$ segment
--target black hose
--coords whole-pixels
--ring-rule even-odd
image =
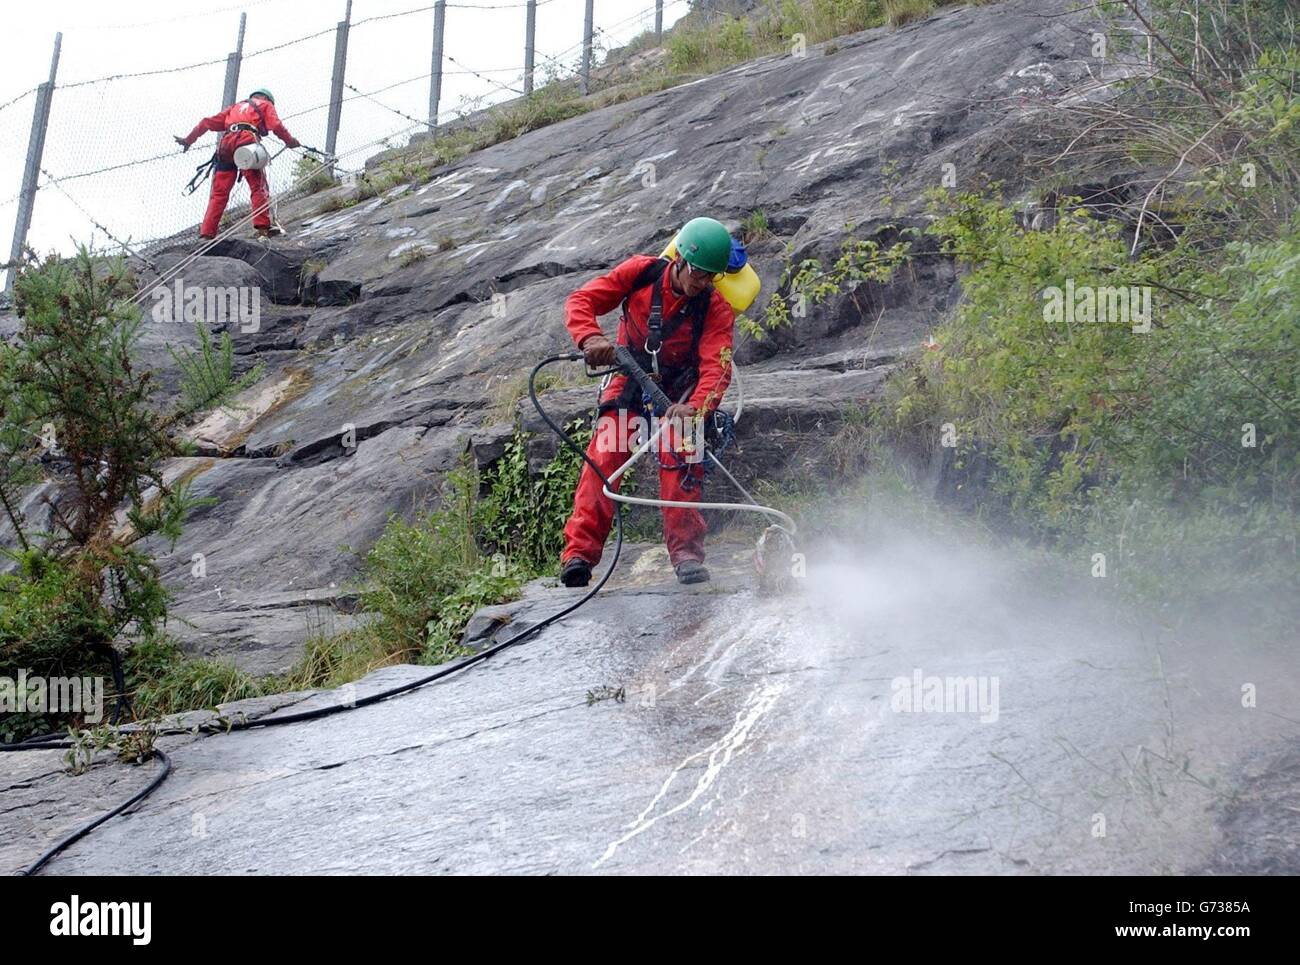
[[[480,651],[465,659],[402,685],[359,699],[352,703],[333,705],[302,712],[249,721],[236,721],[221,730],[253,729],[317,719],[342,711],[370,705],[413,690],[479,663],[535,634],[585,604],[600,590],[612,574],[620,555],[623,538],[622,504],[616,504],[617,538],[610,566],[601,580],[579,600],[507,640]],[[535,379],[538,372],[546,365],[556,361],[574,361],[584,358],[580,352],[548,357],[537,364],[529,375],[529,396],[540,416],[568,447],[577,452],[608,487],[610,481],[595,463],[542,408],[535,391]],[[170,732],[160,731],[159,735],[189,733],[188,729]]]
[[[399,686],[363,698],[349,704],[338,704],[292,714],[258,720],[239,720],[222,727],[223,731],[268,727],[317,719],[342,711],[370,705],[411,691],[479,663],[520,642],[576,610],[591,599],[607,582],[618,562],[623,542],[623,504],[615,502],[616,541],[610,565],[603,577],[579,600],[505,641],[493,645],[461,661]],[[113,810],[85,825],[53,846],[20,874],[32,875],[53,857],[100,825],[151,794],[171,772],[171,761],[162,750],[154,750],[164,763],[163,769],[147,787]],[[549,428],[595,472],[606,486],[610,486],[610,480],[595,463],[544,410],[536,394],[535,379],[542,368],[556,361],[577,361],[584,357],[582,353],[566,353],[545,358],[533,368],[529,376],[529,396],[538,413]],[[57,742],[28,742],[13,744],[0,744],[0,751],[44,750],[69,748],[73,745],[65,739]],[[191,730],[155,731],[155,736],[186,734]]]
[[[86,836],[93,830],[148,796],[162,784],[172,771],[171,760],[165,752],[159,749],[153,749],[153,755],[162,761],[162,768],[149,785],[115,808],[83,826],[51,847],[33,863],[19,872],[19,876],[33,876],[52,858],[78,840]]]

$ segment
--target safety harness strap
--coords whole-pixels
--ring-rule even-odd
[[[659,366],[657,351],[689,316],[692,324],[692,342],[689,358],[697,358],[708,307],[708,297],[702,293],[678,309],[665,325],[662,315],[662,287],[665,273],[672,263],[667,259],[657,258],[641,271],[624,297],[620,327],[630,327],[629,301],[632,294],[647,285],[653,285],[645,349],[636,347],[630,335],[626,344],[638,364],[662,385],[671,399],[680,399],[699,377],[695,365]],[[598,403],[597,416],[608,410],[642,408],[645,403],[634,380],[629,379],[618,397]],[[601,394],[607,385],[604,381],[600,388]],[[646,350],[653,346],[654,352]]]
[[[184,190],[184,194],[188,195],[193,193],[201,183],[206,180],[218,162],[217,152],[215,150],[213,155],[206,161],[197,166],[194,175]]]
[[[662,315],[662,288],[665,274],[672,263],[667,259],[658,258],[646,266],[638,276],[624,298],[621,324],[630,325],[629,300],[634,291],[652,284],[651,305],[647,323],[648,330],[644,349],[637,348],[629,337],[627,344],[639,364],[657,380],[664,380],[668,377],[667,366],[662,372],[658,360],[658,354],[664,342],[672,336],[689,315],[692,323],[692,343],[689,356],[696,359],[710,298],[706,292],[696,296],[681,306],[665,324]]]

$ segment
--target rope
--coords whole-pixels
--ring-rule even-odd
[[[162,154],[56,177],[42,168],[48,179],[41,186],[55,186],[61,182],[66,182],[160,161],[177,156],[174,150]],[[390,84],[370,92],[363,92],[349,84],[344,85],[355,92],[354,96],[342,98],[345,103],[361,98],[373,99],[373,95],[431,77],[429,72]],[[283,121],[291,120],[329,107],[332,102],[323,103],[291,114],[280,115]],[[479,72],[471,70],[444,71],[444,74],[492,73],[519,72],[514,68],[500,68]],[[420,121],[378,101],[373,101],[378,105],[415,122],[427,125],[427,121]],[[0,202],[0,207],[17,199],[18,195],[8,201]]]
[[[202,67],[226,63],[226,56],[216,59],[210,60],[177,67],[111,75],[80,81],[56,84],[56,90],[68,90],[118,80],[140,77],[157,76],[163,74],[182,72]]]
[[[427,126],[428,121],[422,121],[412,116],[379,101],[372,96],[362,92],[346,82],[344,86],[356,92],[358,96],[362,97],[383,108],[406,119],[419,124],[424,124]]]
[[[42,173],[46,174],[48,180],[42,183],[41,187],[55,185],[65,182],[150,163],[176,156],[175,150],[166,153],[145,158],[107,166],[100,168],[59,177],[55,177],[42,167]]]

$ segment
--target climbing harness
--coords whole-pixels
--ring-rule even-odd
[[[670,259],[658,258],[648,264],[637,276],[623,301],[621,324],[633,327],[628,307],[632,294],[641,288],[651,285],[651,302],[644,341],[646,350],[632,349],[633,357],[641,370],[650,372],[655,381],[665,385],[673,395],[673,384],[689,379],[694,382],[695,370],[690,366],[661,367],[658,357],[663,345],[689,317],[691,325],[692,342],[689,357],[698,357],[698,348],[708,310],[709,300],[707,292],[696,296],[678,308],[666,322],[663,318],[662,305],[663,278],[671,265]]]

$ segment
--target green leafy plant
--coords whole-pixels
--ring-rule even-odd
[[[1139,569],[1199,567],[1206,587],[1221,570],[1207,559],[1238,560],[1229,568],[1237,581],[1294,583],[1300,489],[1300,378],[1295,361],[1300,336],[1291,322],[1300,306],[1300,224],[1293,224],[1273,238],[1206,248],[1194,242],[1197,230],[1165,248],[1150,248],[1134,260],[1120,223],[1100,220],[1067,198],[1049,230],[1026,231],[1000,200],[964,195],[932,225],[945,250],[964,267],[962,302],[951,320],[936,331],[937,348],[893,383],[893,419],[907,433],[937,440],[945,424],[957,440],[955,470],[987,461],[992,475],[983,481],[966,476],[1042,539],[1112,544],[1117,532],[1131,533],[1118,554]],[[1129,319],[1094,318],[1086,302],[1059,314],[1049,306],[1065,290],[1150,290],[1149,328],[1134,328]],[[1212,547],[1171,536],[1175,530],[1227,536],[1230,519],[1237,535]],[[1131,537],[1134,519],[1164,540],[1144,543]]]
[[[581,459],[565,447],[536,474],[530,473],[527,454],[528,438],[522,431],[507,441],[504,454],[485,475],[487,492],[476,514],[484,543],[494,550],[505,553],[533,572],[551,573],[556,571],[563,546],[563,526],[572,508],[572,498],[582,464]],[[580,446],[586,447],[592,431],[577,419],[565,428]]]
[[[847,294],[853,297],[856,287],[868,282],[887,283],[898,269],[908,263],[911,256],[911,241],[898,241],[883,249],[877,240],[854,237],[850,232],[841,243],[839,255],[828,269],[819,257],[804,259],[797,264],[787,264],[778,283],[778,290],[768,301],[761,321],[745,319],[741,328],[756,338],[792,325],[791,303],[802,303],[805,311],[808,305],[820,305],[832,297]]]
[[[106,725],[84,731],[73,727],[68,727],[68,738],[72,746],[64,753],[64,759],[73,775],[81,775],[89,770],[98,754],[105,750],[113,750],[120,763],[141,764],[154,757],[155,731],[147,726],[126,731]]]
[[[182,375],[182,398],[168,409],[155,403],[153,373],[138,366],[133,355],[141,324],[135,281],[121,259],[100,258],[83,247],[73,259],[51,257],[20,272],[16,282],[16,307],[24,322],[13,344],[0,346],[0,504],[17,539],[15,570],[0,577],[0,675],[13,676],[18,669],[72,675],[104,670],[114,644],[130,644],[153,633],[166,616],[168,599],[151,556],[140,545],[152,535],[174,544],[186,513],[208,501],[191,496],[188,480],[163,478],[162,461],[190,451],[179,432],[183,423],[206,407],[222,404],[252,379],[234,380],[228,335],[218,350],[201,328],[200,351],[174,354]],[[34,531],[18,508],[24,493],[41,481],[49,483],[45,503],[53,523],[50,531]]]
[[[336,185],[337,181],[330,175],[328,167],[324,165],[316,158],[305,153],[296,158],[293,170],[293,183],[298,185],[297,191],[304,195],[313,194]]]
[[[741,222],[741,239],[744,244],[751,245],[763,241],[772,235],[768,218],[765,212],[759,208],[750,212]]]

